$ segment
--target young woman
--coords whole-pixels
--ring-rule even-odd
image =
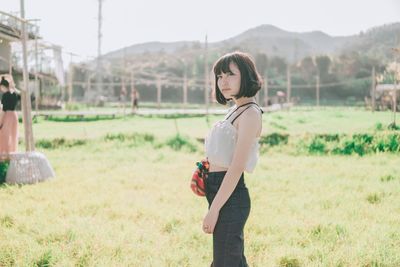
[[[15,110],[19,97],[17,94],[18,91],[15,89],[11,89],[8,81],[2,76],[0,83],[0,88],[3,94],[1,99],[2,109],[2,113],[0,117],[0,153],[5,153],[16,152],[18,148],[18,116]]]
[[[216,122],[205,140],[205,149],[209,164],[209,173],[205,180],[206,196],[209,205],[209,209],[203,221],[203,232],[213,235],[213,260],[211,267],[231,267],[248,266],[244,252],[244,239],[243,230],[250,212],[251,203],[249,193],[244,181],[244,171],[250,172],[254,170],[258,158],[259,140],[262,130],[262,110],[256,103],[254,95],[260,90],[262,84],[260,76],[257,71],[253,60],[246,54],[239,51],[222,56],[214,65],[216,98],[219,103],[224,105],[231,99],[235,104],[229,110],[224,120]]]

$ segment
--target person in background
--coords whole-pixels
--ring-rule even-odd
[[[133,89],[131,93],[132,105],[132,110],[133,112],[137,111],[138,107],[138,103],[140,96],[139,97],[139,92],[135,89]]]
[[[0,83],[0,89],[3,94],[1,99],[2,109],[0,119],[0,153],[6,153],[17,152],[18,148],[18,116],[16,111],[16,107],[17,103],[20,99],[20,92],[3,77],[2,76]]]

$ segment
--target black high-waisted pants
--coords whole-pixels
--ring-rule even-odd
[[[250,212],[251,204],[248,190],[245,185],[244,180],[244,174],[242,174],[236,187],[231,195],[220,211],[219,215],[213,234],[213,260],[212,267],[247,267],[248,265],[244,253],[244,237],[243,230]],[[205,182],[206,190],[206,197],[210,208],[212,202],[220,187],[226,171],[222,171],[220,172],[210,172]]]

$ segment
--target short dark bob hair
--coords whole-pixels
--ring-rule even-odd
[[[226,99],[221,92],[218,86],[218,76],[222,73],[227,73],[231,72],[229,66],[231,62],[236,64],[238,66],[241,76],[241,82],[240,89],[238,94],[234,96],[237,99],[243,97],[251,97],[255,96],[257,92],[261,89],[262,85],[262,79],[257,70],[254,61],[249,54],[237,51],[230,53],[226,54],[217,60],[214,65],[213,70],[215,77],[215,83],[216,99],[218,103],[225,105],[229,99]]]
[[[9,82],[3,77],[1,77],[0,85],[5,86],[7,88],[9,88]]]

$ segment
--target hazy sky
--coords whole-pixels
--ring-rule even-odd
[[[302,32],[315,30],[319,30],[334,36],[356,34],[371,27],[393,22],[400,22],[400,0],[257,0],[232,1],[220,0],[103,0],[103,38],[102,49],[104,53],[134,44],[152,41],[166,41],[199,40],[203,41],[206,33],[210,42],[219,41],[237,35],[246,30],[264,24],[271,24],[288,31]],[[97,52],[97,22],[98,0],[25,0],[26,17],[30,19],[40,19],[41,35],[48,41],[63,46],[65,50],[85,56],[95,56]],[[0,0],[0,10],[8,12],[18,12],[20,0]]]

